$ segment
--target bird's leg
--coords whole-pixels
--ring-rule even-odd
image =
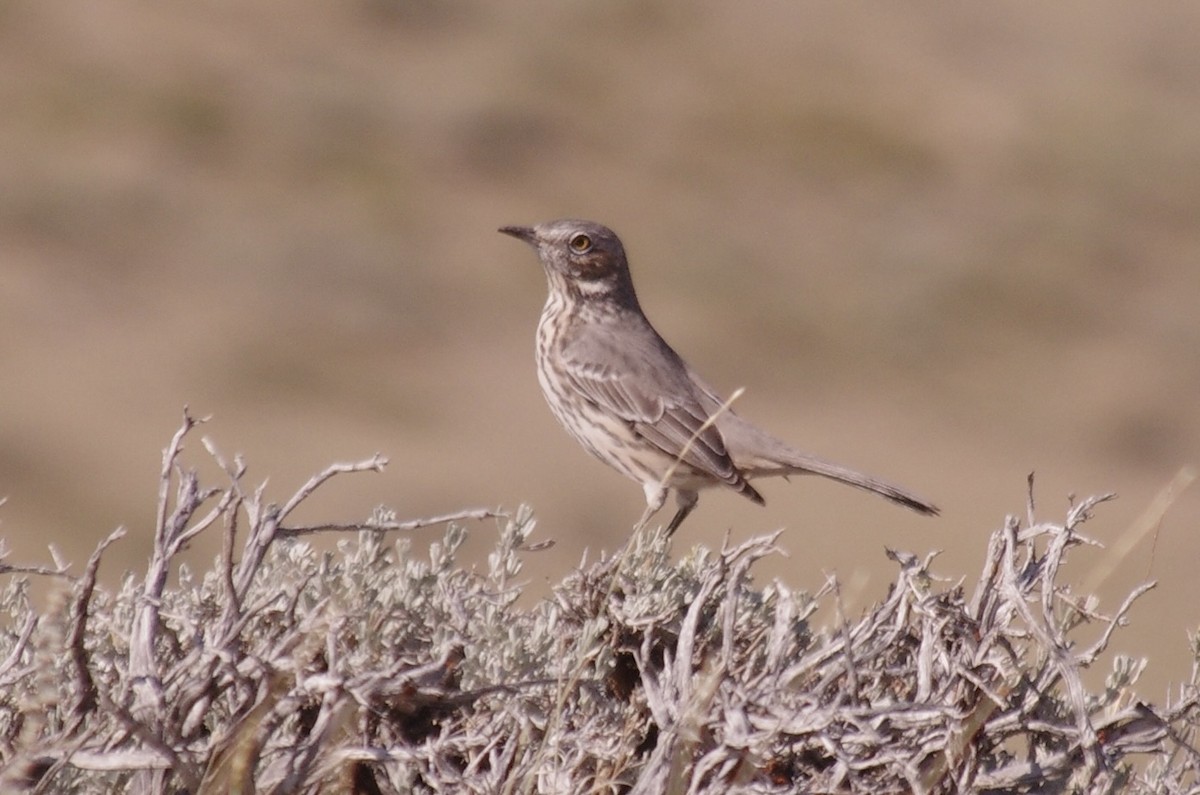
[[[668,490],[657,483],[648,483],[644,485],[647,507],[634,527],[634,533],[641,531],[653,517],[664,505]]]
[[[698,493],[694,491],[677,490],[677,499],[678,509],[668,526],[666,532],[668,537],[672,536],[673,534],[695,507],[698,502]]]

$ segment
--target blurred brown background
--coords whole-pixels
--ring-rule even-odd
[[[538,589],[562,576],[586,547],[613,549],[643,508],[641,490],[577,450],[545,409],[534,378],[531,343],[545,288],[531,251],[495,233],[496,226],[577,214],[612,225],[626,241],[644,306],[666,337],[719,388],[749,387],[739,410],[804,448],[901,482],[941,503],[945,516],[928,521],[853,491],[817,481],[765,482],[765,510],[730,494],[706,493],[676,547],[788,528],[781,541],[792,554],[759,570],[811,590],[836,571],[853,607],[880,596],[893,571],[882,549],[945,550],[939,570],[975,578],[988,532],[1025,504],[1025,474],[1036,469],[1042,518],[1062,520],[1069,494],[1121,493],[1086,529],[1108,543],[1122,535],[1179,467],[1198,461],[1200,370],[1200,4],[1097,2],[978,5],[390,2],[0,3],[0,496],[0,531],[15,550],[9,562],[45,561],[52,540],[78,564],[116,524],[130,527],[105,571],[142,564],[151,531],[160,455],[186,404],[215,420],[203,429],[226,454],[241,453],[279,501],[327,463],[386,453],[389,470],[333,483],[309,506],[309,519],[359,519],[383,501],[408,518],[465,507],[533,504],[555,551],[531,557],[527,574]],[[1155,546],[1140,544],[1105,587],[1106,607],[1142,578],[1159,579],[1115,647],[1152,658],[1147,697],[1188,674],[1186,633],[1200,622],[1200,488],[1192,488],[1168,513]],[[1080,583],[1107,553],[1085,548],[1072,557]],[[495,531],[489,522],[476,528],[472,548],[486,551]]]

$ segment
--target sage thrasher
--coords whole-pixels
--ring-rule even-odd
[[[643,526],[664,504],[669,488],[676,491],[678,509],[666,531],[672,534],[696,505],[700,488],[725,485],[761,505],[765,500],[747,481],[758,477],[813,473],[874,493],[923,514],[937,515],[938,508],[904,489],[797,450],[738,416],[704,383],[654,329],[638,303],[621,240],[608,228],[586,220],[560,219],[532,227],[506,226],[498,231],[529,243],[537,252],[548,281],[549,293],[536,334],[537,375],[545,398],[560,423],[591,454],[643,486],[647,505],[638,525]]]

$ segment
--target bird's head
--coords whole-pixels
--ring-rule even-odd
[[[560,219],[539,224],[533,227],[515,226],[502,227],[498,231],[525,241],[536,250],[546,273],[551,291],[571,300],[586,301],[598,300],[636,303],[625,252],[621,241],[613,231],[600,224],[584,220]]]

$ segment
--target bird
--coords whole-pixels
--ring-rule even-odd
[[[498,231],[527,243],[536,251],[548,283],[548,295],[536,332],[536,367],[541,390],[553,414],[570,435],[592,455],[642,486],[647,506],[634,529],[644,527],[663,506],[671,489],[676,493],[677,510],[665,531],[670,538],[696,506],[701,488],[726,487],[761,505],[766,501],[750,482],[762,477],[814,474],[870,492],[924,515],[938,515],[938,507],[904,488],[798,450],[736,414],[660,335],[643,312],[637,297],[623,244],[611,228],[581,219],[560,219],[529,226],[503,226]]]

